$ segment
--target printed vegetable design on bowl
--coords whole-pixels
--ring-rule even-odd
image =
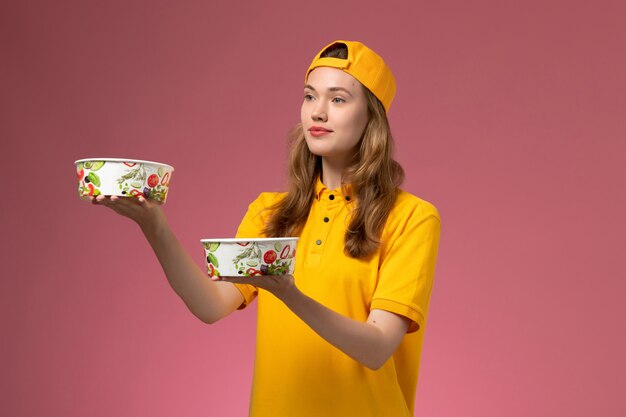
[[[104,188],[107,195],[112,194],[131,197],[143,196],[161,202],[165,201],[169,187],[171,174],[168,170],[161,166],[154,168],[149,168],[143,163],[130,161],[122,162],[118,160],[110,161],[87,160],[83,162],[77,162],[77,175],[79,183],[78,190],[80,196],[97,196],[103,193]],[[116,166],[126,168],[119,171],[118,177],[111,177],[111,171],[100,175],[97,171],[101,170],[109,162],[112,168]],[[119,194],[110,189],[116,186],[119,190]]]
[[[201,239],[203,246],[207,272],[210,277],[221,276],[240,276],[281,275],[294,273],[296,262],[297,237],[257,238],[256,237],[244,238]]]
[[[257,242],[246,242],[237,244],[242,247],[239,254],[232,259],[233,264],[239,275],[247,276],[270,275],[282,275],[288,272],[295,254],[295,250],[291,252],[291,246],[287,244],[283,247],[280,242],[275,242],[274,249],[270,249],[263,253],[259,247]]]
[[[169,185],[170,173],[165,171],[163,167],[159,167],[157,173],[148,176],[144,164],[138,163],[125,163],[124,164],[132,169],[116,180],[122,195],[128,195],[137,197],[141,195],[157,201],[164,201],[166,197]]]
[[[87,161],[87,162],[77,164],[77,173],[79,184],[79,195],[84,196],[96,196],[101,194],[99,187],[101,186],[101,180],[96,171],[100,170],[105,165],[105,161]]]
[[[219,264],[218,260],[214,253],[220,246],[220,242],[211,242],[209,243],[204,243],[205,250],[207,251],[207,271],[210,277],[216,276],[220,276],[219,269],[218,271]]]

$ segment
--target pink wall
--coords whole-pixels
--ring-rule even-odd
[[[252,368],[255,311],[251,308],[209,328],[194,318],[171,290],[135,224],[77,199],[73,161],[81,157],[122,156],[168,162],[176,167],[166,211],[182,242],[202,264],[201,237],[232,236],[248,202],[261,191],[283,187],[285,132],[298,119],[303,73],[315,51],[334,38],[361,39],[382,54],[395,72],[400,89],[390,115],[400,159],[407,171],[406,189],[438,205],[443,219],[442,243],[422,363],[416,416],[626,416],[626,403],[617,397],[624,392],[625,244],[626,70],[624,8],[622,1],[388,1],[365,7],[360,1],[275,2],[133,1],[85,2],[79,1],[3,2],[0,8],[0,127],[3,188],[0,299],[1,351],[0,416],[245,416]]]

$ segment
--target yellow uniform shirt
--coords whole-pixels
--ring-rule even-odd
[[[338,313],[365,322],[371,309],[382,309],[407,317],[411,320],[409,331],[392,357],[377,371],[370,370],[322,339],[272,294],[248,285],[238,285],[248,305],[258,294],[257,343],[250,409],[250,415],[255,417],[358,416],[386,417],[413,416],[415,394],[424,329],[433,279],[440,232],[440,222],[437,210],[433,205],[406,192],[400,192],[381,236],[382,243],[378,251],[368,259],[355,259],[344,255],[344,235],[349,221],[350,197],[339,190],[328,190],[318,180],[316,197],[298,243],[294,276],[297,287],[305,294]],[[262,193],[250,206],[237,232],[237,237],[263,237],[262,231],[269,214],[265,209],[281,199],[283,193]]]

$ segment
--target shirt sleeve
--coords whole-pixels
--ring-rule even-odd
[[[411,320],[408,332],[413,332],[424,326],[434,278],[434,274],[440,236],[440,219],[437,211],[430,203],[423,202],[422,206],[414,210],[409,214],[404,223],[396,224],[395,232],[386,246],[387,250],[380,264],[377,286],[373,296],[370,308],[389,311],[406,317]]]
[[[280,193],[261,193],[249,206],[247,211],[238,228],[236,235],[237,238],[259,238],[266,237],[263,233],[264,228],[269,216],[269,208],[278,201]],[[240,308],[244,308],[252,302],[256,296],[258,292],[257,288],[251,285],[245,284],[235,284],[244,297],[244,302]]]

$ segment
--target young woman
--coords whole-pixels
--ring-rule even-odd
[[[315,57],[306,74],[300,122],[292,132],[292,145],[289,160],[289,190],[285,193],[262,193],[250,206],[238,230],[237,237],[300,236],[294,276],[207,277],[177,241],[159,205],[149,200],[98,196],[91,201],[106,206],[138,223],[157,256],[171,285],[196,317],[210,324],[258,299],[257,344],[250,416],[412,416],[422,342],[436,260],[440,229],[439,215],[433,205],[399,189],[404,174],[399,164],[392,159],[392,138],[386,114],[395,94],[395,81],[386,63],[374,52],[360,42],[336,41],[326,47]]]

